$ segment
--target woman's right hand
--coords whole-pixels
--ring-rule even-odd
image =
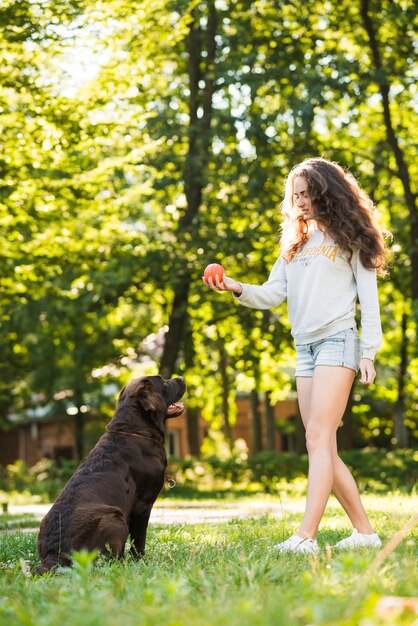
[[[228,291],[232,292],[238,296],[242,294],[242,286],[238,282],[231,278],[224,275],[222,280],[220,281],[217,274],[214,282],[211,276],[207,281],[202,277],[204,284],[210,288],[215,291]]]

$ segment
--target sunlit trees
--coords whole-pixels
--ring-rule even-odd
[[[320,154],[346,165],[373,197],[384,223],[394,234],[391,272],[380,287],[385,338],[378,364],[378,382],[373,392],[355,387],[352,407],[354,443],[407,444],[407,434],[416,436],[417,392],[413,382],[418,370],[416,350],[416,205],[414,145],[416,138],[413,71],[412,3],[361,1],[357,3],[314,3],[307,12],[306,3],[205,1],[83,2],[5,3],[0,12],[4,81],[0,92],[2,139],[0,214],[4,241],[1,252],[1,335],[3,368],[0,383],[2,414],[19,411],[32,402],[54,403],[76,415],[79,450],[81,454],[84,417],[98,408],[104,383],[129,374],[127,368],[144,356],[143,339],[154,333],[166,340],[146,367],[164,374],[185,373],[189,388],[189,447],[197,454],[197,416],[200,412],[229,439],[236,390],[251,393],[255,408],[264,397],[268,405],[284,397],[292,388],[294,355],[284,306],[272,312],[247,311],[227,295],[208,292],[201,283],[202,270],[208,262],[222,262],[229,275],[247,282],[263,282],[278,254],[279,207],[284,179],[290,168],[305,157]],[[260,447],[260,425],[254,420],[254,442]]]

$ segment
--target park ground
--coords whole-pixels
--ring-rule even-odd
[[[383,549],[377,553],[368,551],[338,553],[330,547],[351,530],[335,499],[330,501],[318,538],[322,550],[318,556],[277,555],[270,547],[296,530],[303,510],[303,497],[257,495],[250,497],[229,497],[193,500],[166,498],[158,500],[154,508],[148,535],[147,552],[144,560],[136,562],[128,552],[124,560],[110,562],[90,554],[76,553],[73,568],[54,575],[34,577],[33,572],[38,562],[36,551],[36,534],[40,519],[48,508],[48,504],[10,504],[8,513],[0,517],[2,536],[0,544],[0,624],[7,626],[38,626],[58,624],[77,626],[124,626],[166,624],[170,626],[244,625],[317,626],[410,626],[418,624],[417,541],[416,520],[417,496],[398,492],[382,495],[366,494],[364,500],[372,521],[384,542]]]

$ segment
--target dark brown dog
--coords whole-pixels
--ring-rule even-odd
[[[167,462],[164,444],[164,423],[167,418],[176,417],[184,411],[184,404],[178,402],[185,392],[186,387],[183,377],[165,380],[159,376],[149,376],[132,381],[120,393],[115,415],[106,427],[107,431],[74,474],[42,521],[38,538],[38,549],[41,561],[37,573],[42,574],[60,566],[71,566],[71,552],[83,549],[100,551],[111,556],[123,556],[125,543],[129,534],[135,554],[142,555],[145,547],[147,527],[152,507],[163,486]]]

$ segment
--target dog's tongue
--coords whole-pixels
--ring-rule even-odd
[[[179,415],[184,412],[185,407],[184,403],[180,402],[178,402],[170,405],[167,409],[167,415],[171,416],[174,415]]]

